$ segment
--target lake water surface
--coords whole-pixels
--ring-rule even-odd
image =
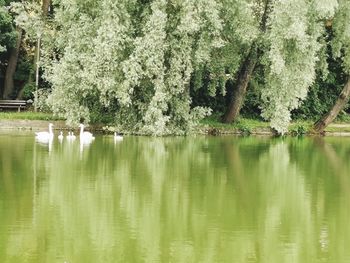
[[[0,262],[151,262],[337,262],[350,262],[350,138],[292,138],[184,137],[151,138],[147,137],[124,137],[124,141],[116,142],[110,136],[97,136],[95,141],[89,145],[80,145],[79,140],[72,142],[65,140],[61,143],[55,138],[51,145],[35,142],[33,133],[17,132],[12,134],[0,133]]]

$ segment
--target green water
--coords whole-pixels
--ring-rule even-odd
[[[286,139],[218,137],[159,138],[137,137],[125,137],[123,141],[115,143],[112,137],[98,136],[92,144],[80,146],[79,140],[72,142],[54,140],[51,145],[36,143],[32,133],[20,133],[14,134],[0,134],[0,262],[159,262],[350,262],[350,138],[292,138]]]

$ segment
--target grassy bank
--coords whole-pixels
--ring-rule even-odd
[[[216,116],[211,116],[201,121],[202,129],[204,133],[217,134],[224,134],[231,133],[247,135],[252,134],[275,134],[274,130],[270,128],[269,123],[261,120],[240,118],[237,122],[230,124],[225,124],[220,122],[220,118]],[[288,134],[294,136],[311,134],[311,130],[314,123],[314,121],[297,120],[292,122],[289,126],[288,130]],[[325,135],[350,135],[350,122],[346,122],[338,120],[338,121],[329,125],[325,130]]]
[[[275,134],[274,130],[270,128],[269,122],[264,121],[262,120],[241,118],[237,121],[233,123],[229,124],[221,123],[219,117],[215,116],[211,116],[201,121],[201,125],[202,125],[208,129],[210,134],[210,130],[211,128],[214,134],[215,132],[220,133],[226,133],[230,131],[238,133],[247,135],[252,134]],[[289,127],[288,134],[295,135],[300,135],[307,134],[311,128],[313,123],[310,121],[296,121],[291,123]]]
[[[38,112],[24,111],[22,112],[0,112],[0,120],[41,120],[52,121],[63,120],[61,119],[52,115],[54,114],[48,113]]]

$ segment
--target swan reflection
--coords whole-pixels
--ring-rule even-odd
[[[35,141],[39,144],[43,146],[47,146],[48,147],[48,151],[51,152],[52,148],[53,141],[53,137],[49,138],[51,137],[45,138],[35,137]]]

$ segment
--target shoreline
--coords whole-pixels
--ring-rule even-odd
[[[40,120],[2,119],[0,122],[0,131],[11,130],[17,130],[38,131],[47,128],[49,123],[54,123],[54,130],[60,130],[64,131],[71,130],[78,130],[78,127],[74,128],[67,126],[63,120]],[[276,136],[276,134],[271,128],[265,127],[257,127],[246,130],[230,126],[226,127],[213,127],[209,125],[200,125],[197,130],[197,134],[217,136],[233,135],[248,136],[250,135],[255,136]],[[322,135],[316,135],[316,136],[327,136],[350,137],[350,124],[331,124]],[[90,130],[101,132],[105,132],[103,125],[99,124],[89,125]],[[303,135],[308,136],[315,136],[314,134],[306,133]],[[289,136],[297,136],[292,134],[286,134]]]
[[[49,123],[53,123],[55,128],[53,129],[56,130],[61,130],[59,129],[65,130],[69,129],[66,125],[64,121],[34,120],[23,120],[17,119],[13,120],[9,120],[5,119],[7,120],[0,120],[0,130],[31,130],[35,131],[47,128]]]

